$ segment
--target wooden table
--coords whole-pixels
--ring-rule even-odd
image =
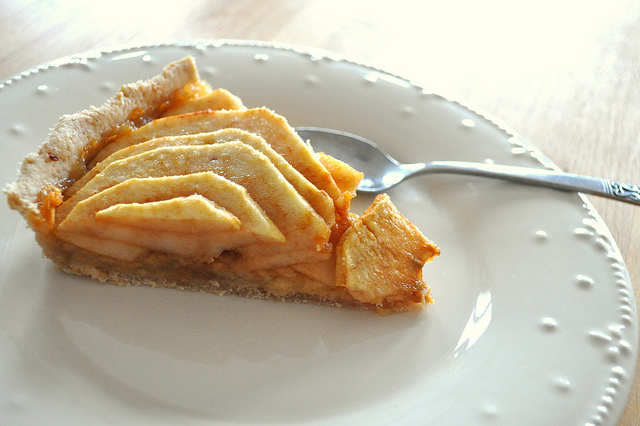
[[[510,2],[497,0],[444,2],[396,0],[385,6],[366,0],[205,1],[181,2],[171,8],[161,2],[113,0],[109,2],[28,0],[3,0],[0,4],[0,80],[47,61],[80,52],[114,46],[133,45],[199,38],[245,39],[306,45],[329,50],[406,77],[420,85],[486,112],[509,125],[566,171],[600,176],[640,184],[640,3],[634,0],[612,0],[600,6],[578,0],[562,0],[535,2]],[[618,243],[635,287],[636,300],[640,300],[640,208],[590,196]],[[640,382],[638,378],[621,424],[637,425],[640,417]]]

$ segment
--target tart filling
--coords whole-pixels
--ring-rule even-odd
[[[199,78],[194,61],[189,57],[168,65],[162,74],[150,80],[127,85],[101,107],[62,117],[38,152],[25,157],[18,180],[6,188],[10,206],[25,216],[44,252],[60,269],[120,285],[149,285],[376,310],[385,313],[418,309],[432,303],[430,290],[422,278],[423,265],[439,254],[439,249],[399,213],[386,194],[379,195],[361,217],[348,210],[362,174],[341,161],[311,149],[280,114],[266,108],[246,108],[238,97],[221,88],[214,90]]]

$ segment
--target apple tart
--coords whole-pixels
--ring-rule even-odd
[[[9,204],[26,218],[45,254],[60,270],[119,285],[146,285],[373,310],[384,314],[419,309],[432,302],[430,290],[422,278],[422,266],[439,254],[439,249],[397,211],[387,195],[381,194],[361,216],[348,210],[362,174],[339,160],[311,150],[284,118],[268,108],[246,108],[238,97],[223,89],[214,89],[200,79],[193,59],[188,57],[167,65],[161,74],[149,80],[123,86],[117,94],[100,107],[61,117],[38,152],[25,157],[16,182],[6,186]]]

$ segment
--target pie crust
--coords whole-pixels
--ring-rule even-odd
[[[38,152],[26,156],[16,181],[5,188],[10,206],[21,213],[33,230],[44,253],[60,270],[119,285],[145,285],[337,306],[388,313],[421,309],[432,302],[430,290],[422,278],[422,267],[440,253],[439,248],[398,212],[387,195],[382,193],[360,217],[348,210],[362,174],[336,159],[315,151],[296,134],[285,118],[266,108],[246,108],[238,97],[222,89],[214,90],[199,77],[194,60],[188,57],[167,65],[161,74],[149,80],[126,85],[104,105],[61,117]]]

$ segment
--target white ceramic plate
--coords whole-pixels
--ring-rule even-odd
[[[614,424],[624,409],[633,379],[637,348],[636,309],[628,273],[606,226],[580,195],[462,176],[434,176],[413,179],[389,193],[400,210],[442,248],[442,256],[424,269],[437,302],[425,312],[380,317],[370,313],[147,288],[120,288],[61,273],[42,257],[32,234],[18,214],[0,202],[0,416],[12,424],[133,423],[176,424],[206,423],[411,424]],[[59,116],[103,103],[121,84],[153,76],[168,62],[193,54],[204,79],[239,95],[248,106],[269,106],[288,118],[292,125],[326,126],[353,132],[375,140],[402,161],[449,159],[493,162],[538,167],[554,167],[532,147],[480,115],[392,75],[319,52],[235,42],[196,43],[135,48],[66,58],[12,78],[0,85],[1,183],[11,182],[22,156],[36,149]],[[361,211],[372,199],[361,194],[354,207]]]

